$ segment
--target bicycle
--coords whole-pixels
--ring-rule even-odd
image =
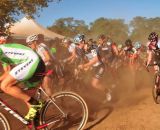
[[[25,120],[24,116],[23,116],[16,111],[15,110],[15,109],[10,106],[0,98],[0,106],[10,114],[20,121],[22,123],[28,127],[28,129],[37,130],[42,129],[47,130],[60,129],[64,129],[66,130],[71,129],[78,130],[82,130],[86,124],[88,119],[88,109],[87,105],[83,99],[82,97],[81,97],[77,94],[73,92],[69,92],[65,91],[57,92],[52,96],[48,96],[46,92],[44,91],[42,87],[39,87],[36,93],[36,97],[39,101],[44,95],[46,98],[44,102],[44,105],[40,111],[38,112],[36,117],[33,121],[29,121]],[[10,126],[10,124],[4,113],[0,112],[0,130],[12,130]]]
[[[154,86],[152,88],[152,95],[154,100],[156,104],[160,104],[160,74],[159,65],[157,64],[149,64],[149,66],[148,65],[146,69],[148,70],[146,71],[149,71],[148,67],[150,66],[158,66],[158,71],[155,73],[154,78]]]

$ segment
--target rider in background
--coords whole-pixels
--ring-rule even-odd
[[[142,46],[140,42],[136,41],[138,42],[135,42],[133,50],[134,51],[132,59],[132,64],[140,64],[141,60],[140,58],[141,50],[141,46]]]
[[[62,41],[61,45],[65,48],[65,49],[61,58],[62,60],[63,58],[62,62],[63,60],[63,63],[68,63],[72,62],[73,56],[74,58],[74,53],[73,52],[76,46],[69,38],[64,38]]]
[[[147,61],[146,66],[148,66],[153,63],[154,64],[159,64],[155,66],[154,65],[155,72],[157,72],[159,68],[160,60],[160,43],[158,39],[158,34],[155,32],[153,32],[149,34],[147,45],[148,50],[147,51],[148,56],[147,57]]]
[[[125,42],[125,46],[123,50],[124,52],[125,57],[124,58],[125,62],[130,65],[132,64],[132,57],[134,52],[133,49],[132,41],[129,39],[128,38]]]
[[[49,49],[44,43],[44,36],[41,34],[37,35],[31,35],[26,38],[26,42],[30,48],[31,48],[38,53],[44,62],[47,69],[48,71],[51,68],[52,62],[53,59],[52,59]],[[51,96],[52,95],[52,91],[51,86],[53,85],[52,80],[50,75],[46,75],[43,80],[43,85],[42,85],[46,93]]]
[[[105,99],[105,100],[110,101],[111,99],[111,95],[109,91],[103,86],[101,80],[104,75],[105,70],[105,66],[103,62],[102,63],[102,59],[99,51],[100,51],[98,46],[96,44],[92,43],[93,44],[88,45],[86,53],[87,53],[86,55],[88,59],[88,62],[80,65],[79,64],[78,68],[82,69],[86,70],[84,69],[92,68],[93,76],[92,74],[91,86],[96,89],[97,92],[99,92],[104,95]]]

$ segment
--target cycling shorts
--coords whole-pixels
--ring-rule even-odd
[[[95,78],[99,79],[103,77],[105,71],[105,67],[104,64],[102,64],[96,67],[93,67],[93,74]]]

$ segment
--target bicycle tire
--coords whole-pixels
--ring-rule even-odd
[[[159,86],[160,85],[159,78],[159,74],[155,74],[154,81],[154,86],[152,88],[152,94],[154,101],[156,104],[160,104],[160,98],[159,100],[160,96],[158,93],[157,95],[157,84]]]
[[[59,100],[63,100],[63,98],[72,98],[70,99],[74,100],[79,103],[78,109],[81,108],[82,108],[82,116],[81,121],[78,125],[76,129],[77,130],[82,130],[85,126],[87,122],[88,118],[88,108],[86,103],[82,97],[77,94],[73,92],[69,92],[63,91],[65,92],[58,92],[53,95],[52,98],[56,104],[59,102]],[[50,111],[49,108],[52,104],[53,107],[53,103],[50,99],[45,105],[42,110],[40,117],[40,124],[42,125],[46,123],[47,123],[46,115],[47,111]],[[64,127],[63,129],[67,130],[65,122],[66,123],[68,121],[68,125],[70,122],[68,120],[64,120],[63,121],[56,124],[57,123],[53,124],[57,127],[57,126],[62,129],[62,127]],[[55,120],[57,120],[63,117],[58,117],[62,115],[60,113],[59,115],[56,111],[55,113],[52,117],[51,115],[50,118],[53,118],[52,121]],[[61,105],[61,109],[63,109],[67,106],[68,107],[71,109],[67,101],[67,104],[65,107],[63,106],[65,101],[64,100],[63,103]],[[51,130],[55,129],[54,125],[52,128],[50,127],[51,128],[47,127],[43,129],[45,130]],[[56,108],[55,106],[53,109],[52,107],[52,111],[57,109]],[[72,128],[69,127],[68,129],[73,129],[74,126],[72,126]],[[74,108],[74,106],[71,107]],[[76,116],[77,118],[79,117],[77,116]],[[76,106],[75,103],[74,105]],[[78,111],[77,109],[76,112]],[[54,113],[53,111],[52,113]],[[80,113],[79,115],[81,115]],[[69,119],[71,119],[70,117]],[[60,101],[61,102],[63,101]]]
[[[0,112],[0,130],[11,130],[10,125],[7,119],[4,114]]]

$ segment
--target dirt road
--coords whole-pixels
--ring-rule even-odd
[[[139,80],[138,84],[135,85],[131,87],[131,81],[126,80],[126,78],[124,78],[124,82],[123,83],[129,82],[129,84],[123,84],[123,89],[119,89],[117,94],[118,99],[115,100],[117,101],[112,102],[112,104],[106,108],[102,110],[99,110],[96,115],[96,119],[92,120],[89,120],[88,124],[87,125],[87,130],[160,130],[160,122],[159,124],[160,118],[160,106],[154,103],[153,99],[152,98],[151,88],[153,84],[153,82],[146,72],[145,75],[141,76],[140,80]],[[8,97],[3,97],[7,100],[6,101],[17,107],[15,108],[24,113],[27,111],[24,109],[24,105],[23,103],[11,98],[7,96]],[[26,130],[23,125],[20,124],[20,122],[13,118],[9,116],[7,117],[9,118],[12,125],[12,129],[15,130]],[[121,76],[121,81],[123,81],[123,76]]]

